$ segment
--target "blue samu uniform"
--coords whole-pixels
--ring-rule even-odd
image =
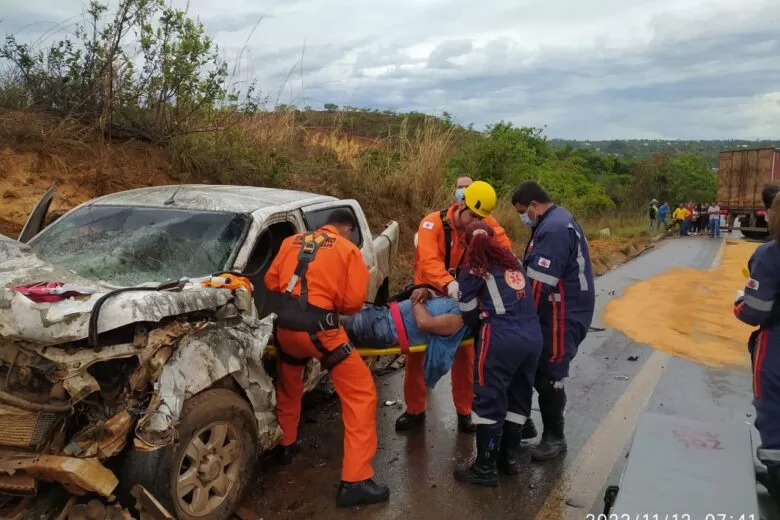
[[[543,332],[544,348],[538,369],[539,374],[551,380],[560,380],[568,376],[570,363],[590,326],[594,315],[595,295],[592,268],[588,245],[582,229],[571,214],[560,206],[552,205],[537,221],[526,249],[523,263],[531,283],[530,292],[537,308]]]
[[[751,356],[753,368],[754,405],[757,413],[755,423],[761,437],[762,446],[758,451],[758,458],[774,473],[780,471],[780,307],[777,303],[780,293],[780,244],[775,240],[760,246],[753,254],[748,264],[749,278],[744,289],[744,295],[736,299],[734,312],[737,318],[746,323],[759,328],[751,334],[748,346]]]
[[[530,293],[525,272],[519,264],[516,271],[507,271],[497,268],[491,269],[490,274],[485,278],[463,271],[458,276],[461,309],[466,313],[478,309],[482,320],[475,342],[473,421],[479,426],[484,425],[497,435],[501,433],[505,421],[522,425],[530,414],[534,378],[538,361],[542,348],[542,335],[538,317]]]

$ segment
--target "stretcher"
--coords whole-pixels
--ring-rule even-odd
[[[399,355],[403,353],[400,347],[394,347],[382,349],[362,347],[357,347],[357,350],[362,357],[388,356],[393,355]],[[420,353],[426,351],[427,345],[414,345],[409,347],[409,351],[412,353]],[[266,347],[264,354],[272,358],[276,356],[276,351],[274,346],[269,343]],[[460,347],[473,347],[473,339],[469,338],[460,343]]]

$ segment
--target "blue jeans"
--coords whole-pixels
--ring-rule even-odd
[[[689,234],[688,233],[690,225],[690,221],[686,220],[683,220],[681,224],[681,236],[685,236]]]
[[[713,237],[720,237],[720,224],[719,220],[711,220],[713,219],[709,220],[709,226],[710,236]]]
[[[373,307],[362,310],[353,316],[348,318],[341,318],[342,324],[346,330],[351,342],[362,347],[377,348],[389,348],[398,345],[398,340],[390,327],[389,318],[389,312],[387,307]]]

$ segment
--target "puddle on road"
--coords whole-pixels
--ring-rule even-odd
[[[619,330],[635,341],[703,365],[718,367],[727,365],[749,367],[750,363],[746,342],[753,328],[737,320],[732,312],[736,291],[744,289],[745,279],[742,270],[759,244],[742,240],[728,240],[723,251],[720,265],[710,272],[686,268],[673,269],[663,274],[637,283],[625,289],[623,296],[610,302],[605,309],[604,318],[609,327]]]

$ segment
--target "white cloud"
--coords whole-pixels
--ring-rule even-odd
[[[776,136],[780,131],[777,98],[780,81],[777,28],[780,20],[775,0],[524,0],[376,0],[368,3],[351,0],[268,0],[261,4],[248,0],[189,0],[190,13],[197,14],[231,61],[249,41],[240,62],[240,78],[256,77],[268,92],[283,92],[279,102],[318,105],[326,102],[438,113],[447,110],[461,122],[482,125],[504,119],[519,125],[546,126],[550,136],[589,138],[649,137],[684,138]],[[33,38],[56,22],[73,22],[86,7],[86,0],[3,0],[5,21],[0,28]],[[262,19],[255,33],[247,40],[257,21]],[[175,5],[184,6],[186,0],[173,0]]]

